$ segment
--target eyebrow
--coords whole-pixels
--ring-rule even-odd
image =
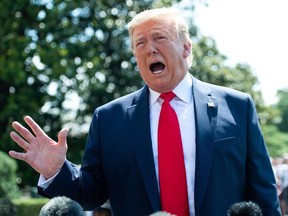
[[[160,28],[156,29],[152,29],[151,32],[152,35],[159,34],[164,34],[169,35],[169,33],[168,29],[163,28]]]
[[[168,37],[172,37],[172,36],[169,32],[169,31],[156,29],[154,30],[152,30],[150,35],[154,36],[157,35],[164,35]],[[144,34],[141,34],[135,37],[133,38],[135,38],[135,42],[142,41],[140,40],[145,40],[145,36],[142,35]]]
[[[156,36],[163,36],[167,38],[172,38],[172,35],[167,31],[168,32],[164,31],[166,32],[163,31],[159,32],[158,30],[157,32],[153,32],[152,35],[152,36],[156,37],[154,36],[158,37]]]
[[[145,36],[144,38],[141,34],[138,38],[135,38],[135,43],[140,42],[145,40]]]

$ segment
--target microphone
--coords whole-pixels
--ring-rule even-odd
[[[227,211],[228,216],[262,216],[262,212],[261,209],[258,204],[255,203],[251,201],[247,201],[249,202],[239,202],[234,204],[229,208],[228,213]]]

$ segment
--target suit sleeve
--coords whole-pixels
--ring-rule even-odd
[[[247,119],[248,125],[247,130],[247,179],[246,194],[248,195],[247,199],[252,200],[259,204],[262,208],[263,214],[265,216],[275,216],[281,215],[277,193],[275,178],[273,172],[269,156],[266,147],[264,139],[261,131],[255,106],[250,95],[248,98]]]

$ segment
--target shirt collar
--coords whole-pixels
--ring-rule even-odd
[[[183,101],[188,104],[191,102],[192,98],[192,76],[191,74],[187,72],[186,76],[183,79],[176,87],[173,91],[177,97],[181,99]],[[160,95],[161,94],[149,88],[150,94],[150,99],[149,97],[150,103],[150,105],[152,105],[156,102]]]

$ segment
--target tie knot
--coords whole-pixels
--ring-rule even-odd
[[[172,92],[163,93],[159,96],[163,99],[165,100],[163,101],[170,102],[175,96],[175,94],[171,91]]]

